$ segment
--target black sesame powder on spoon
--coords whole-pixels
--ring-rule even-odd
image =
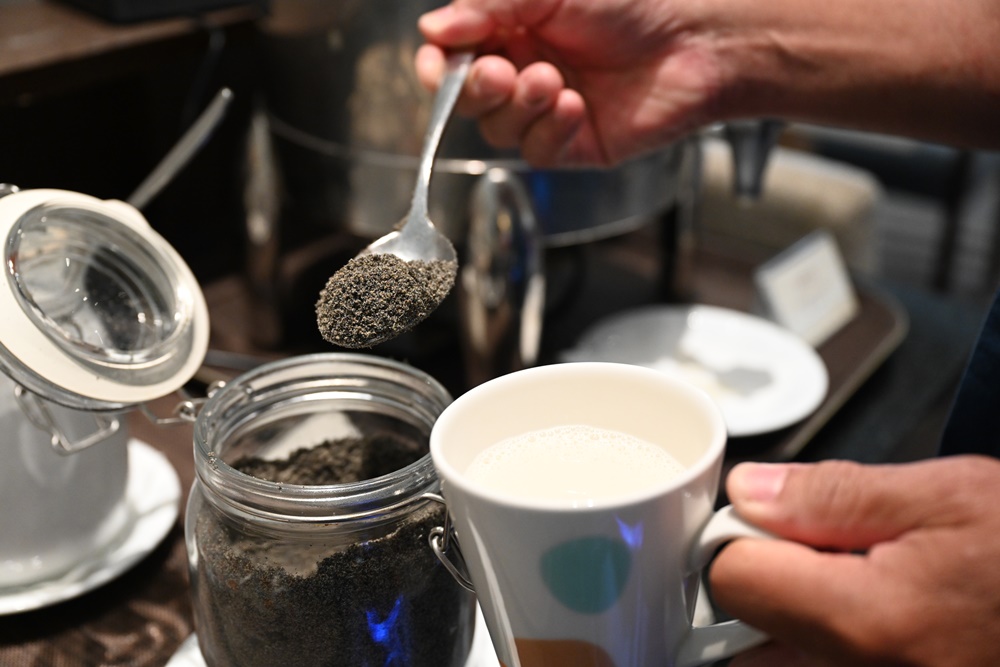
[[[371,243],[367,249],[349,261],[329,279],[316,306],[318,327],[322,336],[331,343],[349,348],[372,347],[409,330],[435,310],[452,288],[458,268],[457,254],[450,240],[435,228],[428,215],[428,194],[435,156],[440,139],[469,71],[474,56],[473,52],[459,52],[447,56],[444,74],[434,100],[417,171],[417,177],[410,208],[396,229]]]
[[[351,259],[328,280],[316,305],[317,322],[319,330],[324,339],[333,344],[352,349],[367,348],[389,340],[411,329],[436,309],[452,288],[457,268],[457,262],[438,260],[405,260],[391,253],[361,254]]]

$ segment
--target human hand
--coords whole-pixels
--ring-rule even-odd
[[[775,641],[732,660],[732,667],[909,665],[978,667],[1000,665],[1000,502],[1000,462],[984,457],[962,456],[901,465],[867,466],[844,462],[825,462],[813,465],[739,465],[727,478],[727,492],[738,513],[757,526],[793,541],[738,539],[725,547],[714,562],[709,575],[713,593],[720,607],[770,635]]]
[[[444,49],[475,48],[482,55],[475,61],[457,111],[477,118],[484,138],[498,148],[520,147],[523,158],[536,166],[577,165],[610,165],[662,146],[702,124],[719,75],[698,39],[687,39],[684,20],[670,8],[676,3],[636,0],[455,0],[451,4],[422,16],[419,27],[429,42],[417,52],[416,69],[422,84],[435,90],[443,69]]]

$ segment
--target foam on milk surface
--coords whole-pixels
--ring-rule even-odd
[[[543,500],[565,500],[576,506],[586,506],[589,502],[630,495],[646,487],[660,484],[678,476],[685,468],[663,448],[626,433],[582,425],[566,425],[526,433],[503,440],[482,451],[472,462],[466,472],[470,480],[483,488],[527,498]]]

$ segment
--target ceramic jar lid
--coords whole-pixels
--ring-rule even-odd
[[[0,198],[0,237],[3,241],[3,283],[0,287],[0,362],[4,371],[25,388],[60,404],[83,409],[118,409],[170,394],[190,379],[204,359],[208,344],[209,320],[204,297],[191,270],[170,244],[151,227],[139,211],[128,204],[61,190],[39,189],[16,192]]]

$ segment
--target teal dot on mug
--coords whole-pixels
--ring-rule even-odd
[[[543,555],[540,562],[542,577],[553,596],[570,609],[581,613],[592,614],[602,613],[612,607],[621,595],[627,581],[631,565],[631,556],[627,545],[621,541],[602,537],[586,537],[563,543],[551,549]]]

